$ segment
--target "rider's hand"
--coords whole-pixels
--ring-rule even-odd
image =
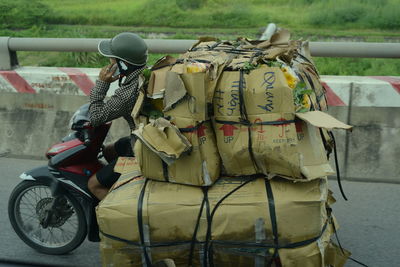
[[[119,79],[119,76],[113,77],[113,75],[115,72],[117,68],[117,64],[110,64],[102,68],[99,74],[99,80],[101,80],[105,82],[111,83]]]

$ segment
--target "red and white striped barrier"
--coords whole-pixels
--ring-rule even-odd
[[[327,91],[328,105],[333,106],[347,106],[351,103],[352,106],[367,107],[400,107],[400,77],[384,76],[322,76],[323,83]]]
[[[3,91],[21,93],[45,93],[71,95],[88,95],[98,76],[100,69],[92,68],[66,68],[44,67],[22,67],[15,70],[7,71],[0,71],[0,92]],[[347,106],[351,103],[352,106],[368,107],[400,107],[400,77],[384,76],[367,76],[363,77],[355,76],[322,76],[323,83],[327,89],[328,104],[331,106]],[[112,95],[117,87],[117,83],[113,83],[110,88],[108,95]]]
[[[0,92],[3,91],[19,93],[45,93],[71,95],[89,95],[91,89],[94,85],[99,73],[100,69],[92,68],[78,68],[34,67],[21,67],[15,70],[5,71],[0,71]],[[118,87],[117,83],[112,83],[108,95],[112,95]]]

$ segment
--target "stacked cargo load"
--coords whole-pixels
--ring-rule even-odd
[[[330,198],[324,177],[305,183],[296,183],[280,178],[270,180],[263,178],[222,177],[211,187],[196,187],[152,180],[140,176],[119,181],[110,193],[102,202],[97,212],[98,220],[102,234],[101,248],[103,264],[107,266],[150,266],[150,263],[166,258],[172,258],[177,266],[260,266],[256,263],[266,266],[279,258],[281,266],[341,266],[348,254],[342,255],[339,248],[330,241],[334,220],[329,207]]]
[[[206,105],[213,100],[206,96],[208,85],[206,78],[205,66],[196,65],[196,70],[190,65],[169,57],[165,57],[159,60],[153,67],[153,71],[149,83],[147,97],[152,98],[161,94],[163,98],[163,116],[169,121],[159,118],[150,123],[139,128],[135,133],[142,142],[137,142],[135,149],[144,176],[157,180],[202,186],[208,186],[214,183],[220,176],[220,162],[214,134],[211,125],[210,116]],[[180,137],[167,134],[166,130],[175,127],[180,130]],[[171,148],[168,153],[161,147],[166,144],[171,144]],[[178,149],[185,142],[189,144],[184,152]],[[156,144],[149,139],[155,140],[155,135],[159,137],[160,142]],[[158,133],[151,136],[145,137],[148,132]],[[160,122],[164,123],[162,128]]]
[[[331,130],[335,128],[346,129],[351,128],[325,113],[327,107],[324,89],[308,52],[307,43],[289,40],[289,32],[282,29],[266,41],[253,41],[241,38],[235,41],[220,41],[207,38],[201,40],[177,59],[167,56],[161,59],[153,66],[148,85],[142,93],[132,115],[140,126],[133,132],[138,138],[134,149],[136,158],[120,158],[115,170],[123,174],[97,209],[97,216],[102,236],[101,247],[103,265],[130,266],[150,266],[158,260],[170,258],[179,266],[342,266],[350,254],[330,241],[330,237],[338,226],[331,212],[332,198],[327,186],[327,176],[334,173],[328,162],[328,154],[332,149]]]

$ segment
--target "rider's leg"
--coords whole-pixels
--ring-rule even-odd
[[[127,156],[132,157],[133,153],[131,145],[131,137],[123,137],[113,144],[107,145],[104,149],[103,153],[105,157],[109,164],[104,167],[96,173],[96,174],[89,178],[88,185],[90,192],[94,195],[101,201],[107,194],[112,185],[117,181],[120,176],[120,174],[113,171],[118,158],[118,156]]]
[[[95,174],[89,178],[88,183],[88,187],[90,191],[97,199],[102,200],[107,194],[109,190],[109,188],[101,184],[100,183],[97,178],[96,174]]]
[[[97,173],[90,177],[88,183],[88,187],[91,193],[96,196],[99,200],[102,200],[107,194],[112,185],[117,181],[121,174],[114,172],[114,168],[117,161],[117,159],[116,159],[101,169],[97,172]]]
[[[104,145],[103,151],[103,155],[104,157],[107,161],[109,163],[116,159],[118,156],[118,154],[115,148],[115,143],[111,143],[113,144],[109,144],[105,146]]]

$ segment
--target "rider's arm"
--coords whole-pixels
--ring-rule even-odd
[[[91,90],[90,95],[90,109],[89,116],[92,126],[98,126],[107,122],[126,115],[130,113],[136,100],[137,90],[137,79],[135,79],[129,83],[122,86],[116,90],[114,95],[106,101],[104,101],[105,98],[110,85],[110,83],[101,80],[97,80],[95,87]]]

